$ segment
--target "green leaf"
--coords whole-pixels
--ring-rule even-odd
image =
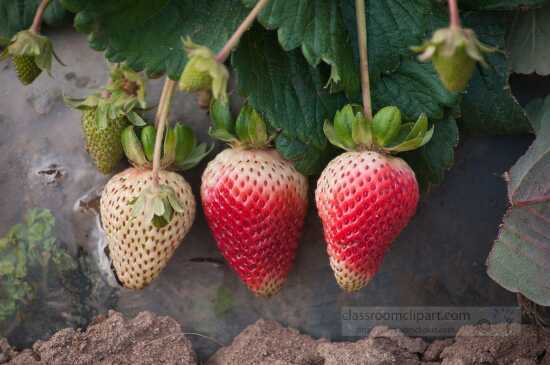
[[[320,173],[326,165],[335,155],[335,150],[331,148],[318,149],[312,145],[308,145],[296,139],[281,133],[276,140],[276,147],[283,155],[288,160],[292,161],[297,170],[306,175],[312,175]]]
[[[370,122],[366,119],[362,113],[358,113],[355,118],[353,122],[352,131],[352,135],[353,141],[356,145],[371,146],[373,142],[372,130],[372,126]]]
[[[548,41],[548,34],[550,34],[550,3],[542,8],[527,11],[515,12],[513,21],[508,33],[507,44],[508,63],[511,72],[526,74],[536,73],[540,75],[550,75],[550,45]]]
[[[176,141],[176,150],[175,161],[176,165],[182,164],[186,160],[197,143],[196,137],[192,129],[189,127],[180,123],[177,123],[174,128],[175,135]]]
[[[508,81],[508,68],[504,54],[497,52],[487,56],[488,68],[478,65],[470,84],[464,95],[461,105],[462,115],[460,126],[464,132],[474,135],[503,135],[529,133],[531,129],[525,112],[512,94]],[[469,13],[464,18],[465,24],[474,28],[481,41],[501,49],[503,48],[506,31],[506,19],[500,14],[475,14]]]
[[[142,166],[147,164],[147,160],[140,141],[135,133],[134,126],[130,125],[123,130],[121,134],[121,143],[123,147],[125,154],[130,161],[138,166]]]
[[[148,161],[152,162],[154,157],[154,149],[156,137],[156,128],[152,125],[148,125],[141,130],[140,137],[141,145],[143,149],[144,154]],[[125,138],[124,134],[122,138]]]
[[[0,3],[0,27],[0,36],[10,38],[18,32],[27,29],[31,26],[36,10],[42,0],[2,0]],[[68,14],[61,5],[59,0],[53,0],[45,11],[43,18],[43,22],[48,25],[58,25],[67,19]]]
[[[256,110],[248,105],[246,105],[241,109],[236,122],[236,132],[240,141],[253,147],[265,147],[268,140],[268,136],[265,122]]]
[[[550,237],[550,226],[546,223],[550,218],[550,203],[546,202],[523,207],[513,207],[508,210],[505,216],[497,238],[487,260],[487,274],[500,285],[511,292],[522,294],[534,302],[544,306],[550,305],[550,290],[547,284],[550,280],[550,258],[548,253]]]
[[[353,56],[353,51],[341,12],[339,1],[329,0],[272,0],[260,14],[259,19],[260,23],[269,29],[277,29],[278,39],[284,50],[289,51],[301,47],[305,57],[312,66],[316,66],[322,61],[332,66],[331,79],[335,82],[341,81],[348,94],[352,95],[360,92],[359,79],[355,77],[356,67]],[[257,0],[242,0],[246,6],[251,7],[256,4]]]
[[[509,10],[517,8],[523,8],[527,6],[532,7],[539,6],[543,4],[546,0],[461,0],[459,3],[461,8],[476,10]]]
[[[275,144],[284,157],[300,162],[297,166],[303,167],[309,173],[320,172],[313,167],[320,168],[321,155],[328,145],[323,130],[323,121],[332,118],[337,110],[346,102],[342,94],[330,94],[324,87],[320,70],[312,68],[297,50],[286,53],[279,47],[276,39],[272,34],[256,27],[246,33],[233,57],[240,93],[247,97],[250,104],[264,116],[266,121],[275,129],[281,128],[282,132]]]
[[[457,99],[456,95],[447,91],[440,81],[436,73],[431,64],[427,63],[420,63],[413,61],[405,61],[401,65],[395,72],[383,76],[373,84],[373,102],[376,110],[388,105],[396,105],[401,111],[405,120],[416,120],[421,113],[426,113],[430,120],[437,120],[442,118],[446,107],[451,107],[456,103]]]
[[[546,306],[550,305],[550,289],[548,285],[550,278],[550,218],[550,101],[548,97],[542,106],[537,137],[524,156],[520,158],[507,174],[508,190],[511,206],[504,218],[497,239],[487,260],[489,276],[503,287],[513,292],[519,292],[531,300],[541,305]]]
[[[232,134],[234,125],[229,104],[227,103],[223,103],[218,100],[213,100],[209,108],[210,116],[212,120],[214,128],[218,130],[222,129]]]
[[[384,150],[395,152],[403,152],[415,150],[429,142],[433,136],[434,130],[433,126],[425,133],[416,137],[406,140],[399,145],[387,148]]]
[[[401,123],[401,114],[398,108],[393,106],[386,106],[378,111],[373,117],[372,126],[372,130],[376,141],[379,146],[384,146],[399,134]]]
[[[214,144],[208,145],[206,143],[202,143],[195,146],[191,152],[187,157],[182,163],[178,164],[178,169],[183,170],[188,170],[194,167],[200,163],[207,155],[211,153],[214,147]]]
[[[13,226],[4,237],[0,238],[0,328],[4,328],[4,321],[8,321],[9,326],[14,317],[21,317],[23,312],[28,313],[29,309],[24,306],[31,304],[36,299],[41,299],[49,289],[49,277],[59,282],[67,278],[66,271],[76,269],[77,265],[74,259],[57,242],[55,235],[55,218],[48,209],[33,208],[26,212],[24,222]],[[43,292],[35,296],[35,288]],[[48,272],[48,278],[43,275]]]
[[[323,129],[326,137],[331,144],[345,150],[347,150],[349,147],[344,144],[338,136],[336,132],[335,128],[331,123],[329,120],[325,121]]]
[[[415,172],[417,179],[422,190],[427,191],[433,185],[438,185],[442,183],[445,173],[452,165],[454,161],[454,149],[458,143],[459,134],[457,125],[455,120],[450,116],[434,123],[434,132],[432,138],[429,143],[417,150],[405,153],[401,155],[409,164]]]
[[[425,133],[428,127],[428,119],[426,115],[427,114],[422,113],[414,124],[414,125],[407,136],[407,138],[413,138]]]
[[[411,57],[410,46],[420,44],[426,32],[431,6],[431,0],[374,0],[367,2],[367,24],[368,28],[367,37],[369,64],[369,73],[374,82],[382,75],[398,70],[402,57]],[[341,0],[345,23],[351,36],[353,45],[357,45],[357,36],[354,0]],[[386,103],[390,105],[395,103]]]
[[[352,150],[355,146],[352,136],[353,125],[355,118],[352,106],[348,104],[340,110],[336,112],[334,119],[334,126],[333,124],[334,135],[341,146],[342,145],[347,150]],[[327,131],[325,127],[325,136]]]
[[[147,123],[144,120],[139,114],[133,111],[130,111],[126,116],[132,125],[133,124],[134,126],[141,127],[146,126]]]
[[[533,202],[537,202],[550,200],[550,97],[547,97],[541,107],[543,112],[537,116],[540,119],[536,122],[538,131],[536,140],[530,147],[526,154],[520,158],[512,168],[508,174],[508,193],[513,205],[528,205]]]
[[[167,128],[165,133],[163,147],[163,153],[161,162],[162,166],[170,166],[175,161],[176,155],[176,136],[173,128]]]
[[[221,48],[247,14],[247,10],[239,0],[218,1],[214,0],[160,0],[156,1],[106,0],[89,1],[85,0],[62,0],[63,5],[77,13],[75,19],[75,26],[78,31],[90,34],[90,44],[92,48],[106,52],[106,57],[112,62],[127,62],[128,66],[137,71],[144,70],[151,76],[157,76],[167,71],[171,79],[178,80],[188,59],[181,45],[181,38],[191,36],[194,42],[210,47],[216,52]]]

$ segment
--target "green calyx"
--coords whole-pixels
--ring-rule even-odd
[[[198,144],[197,140],[191,128],[180,123],[177,123],[173,128],[167,128],[164,137],[160,165],[162,169],[168,169],[181,171],[190,169],[195,166],[207,155],[211,152],[214,146],[213,144],[209,146],[205,143]],[[156,134],[156,129],[153,125],[148,125],[142,128],[139,132],[139,139],[134,126],[130,125],[124,129],[121,135],[121,141],[125,154],[132,164],[137,167],[152,168]]]
[[[415,123],[402,123],[401,111],[396,106],[388,106],[381,109],[375,114],[372,120],[366,118],[360,106],[348,104],[336,112],[333,123],[326,121],[324,125],[324,132],[329,141],[334,145],[347,151],[376,150],[388,153],[398,153],[417,149],[429,142],[433,134],[433,127],[428,129],[428,118],[423,112]]]
[[[184,48],[189,59],[179,80],[179,88],[183,91],[188,92],[211,91],[214,98],[227,103],[227,86],[229,78],[229,73],[226,67],[221,63],[217,61],[214,53],[209,48],[193,43],[189,37],[183,41]]]
[[[132,212],[132,216],[135,218],[143,214],[145,222],[152,222],[155,227],[161,228],[169,224],[175,212],[180,213],[184,212],[184,209],[177,197],[174,189],[166,185],[157,185],[153,184],[144,190],[139,196],[129,203],[133,207]]]
[[[270,135],[266,123],[260,114],[253,108],[249,105],[245,105],[241,110],[236,120],[233,119],[230,110],[229,105],[220,101],[214,100],[210,106],[210,116],[213,124],[209,131],[210,136],[214,138],[228,143],[234,147],[254,149],[260,149],[268,147],[277,134]]]
[[[141,76],[137,73],[125,66],[118,66],[113,69],[111,73],[111,82],[98,92],[91,95],[84,99],[64,98],[66,104],[71,107],[80,110],[96,109],[96,121],[99,128],[102,129],[107,127],[110,121],[123,117],[127,118],[133,125],[140,126],[144,126],[146,123],[138,113],[146,108],[145,93],[145,82]]]
[[[457,27],[450,27],[437,30],[429,41],[425,41],[423,45],[416,47],[412,47],[413,51],[421,53],[418,58],[422,61],[432,60],[434,66],[442,82],[449,91],[456,92],[464,91],[473,73],[477,61],[484,66],[487,66],[483,54],[496,51],[496,49],[483,44],[478,40],[474,31],[470,29],[465,29]]]
[[[46,37],[29,30],[25,30],[17,33],[9,42],[4,50],[0,55],[0,61],[11,57],[14,61],[19,60],[25,60],[27,63],[32,62],[32,66],[51,75],[52,58],[56,58],[59,63],[63,64],[56,55],[53,48],[52,42]],[[26,80],[26,84],[30,83],[39,75],[34,75],[35,78]]]

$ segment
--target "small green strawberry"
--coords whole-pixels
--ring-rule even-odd
[[[227,99],[227,85],[229,78],[229,73],[226,67],[221,63],[216,60],[216,56],[209,48],[195,44],[188,37],[183,43],[189,59],[179,81],[179,87],[182,91],[189,92],[211,91],[214,98],[226,103]]]
[[[123,130],[129,123],[126,117],[113,118],[109,120],[106,128],[100,128],[97,122],[97,109],[91,108],[83,110],[81,118],[82,127],[88,153],[94,161],[99,171],[105,174],[110,174],[123,157],[124,153],[120,140],[120,136]]]
[[[52,58],[54,57],[62,64],[55,54],[51,41],[46,37],[39,34],[31,30],[26,30],[18,33],[12,38],[5,49],[0,55],[0,59],[4,59],[11,58],[16,70],[17,75],[22,84],[27,85],[31,84],[43,71],[50,73],[51,69]]]
[[[17,76],[23,85],[29,85],[40,75],[42,71],[36,64],[32,56],[20,56],[14,55],[12,57],[12,61],[15,67]]]
[[[422,61],[431,60],[442,82],[449,91],[456,92],[460,92],[465,90],[472,75],[477,61],[484,66],[487,66],[482,53],[492,52],[496,50],[485,45],[478,40],[474,31],[470,29],[465,29],[455,26],[450,27],[437,30],[430,41],[426,41],[422,46],[411,48],[416,52],[422,52],[418,58]]]
[[[135,110],[145,108],[145,83],[138,74],[124,67],[116,67],[111,74],[111,81],[103,90],[84,99],[64,99],[68,105],[82,111],[81,119],[84,138],[86,143],[86,148],[93,160],[99,171],[105,174],[111,173],[125,154],[120,140],[122,132],[130,123],[139,126],[146,124]]]

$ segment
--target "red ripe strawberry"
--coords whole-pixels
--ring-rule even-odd
[[[347,152],[332,160],[323,172],[318,182],[316,193],[316,202],[320,217],[324,224],[325,237],[328,244],[327,250],[338,284],[347,291],[356,291],[366,285],[378,270],[386,250],[393,241],[407,224],[415,212],[419,197],[418,185],[414,173],[406,163],[401,159],[384,155],[376,152],[366,151],[362,152]]]
[[[222,117],[216,108],[224,108],[223,104],[213,103],[212,116],[216,124],[210,133],[216,137],[233,144],[233,148],[225,150],[209,163],[202,177],[201,194],[203,208],[210,228],[223,255],[245,284],[257,295],[268,297],[278,292],[286,279],[294,260],[307,209],[307,179],[296,170],[291,163],[283,159],[276,150],[265,148],[269,142],[264,122],[256,112],[248,107],[243,108],[236,125],[236,135],[232,135],[230,117],[227,111]]]
[[[396,152],[414,149],[428,142],[433,130],[427,131],[428,122],[425,116],[421,116],[416,124],[402,124],[399,110],[394,107],[387,107],[378,112],[372,121],[367,121],[361,112],[355,113],[352,106],[348,106],[336,114],[334,127],[325,123],[325,132],[331,142],[349,151],[332,160],[324,170],[318,182],[316,193],[316,205],[323,224],[330,263],[338,283],[346,291],[357,291],[366,285],[379,269],[386,250],[407,224],[415,213],[419,197],[419,189],[414,173],[404,160],[385,153],[369,150],[369,148],[389,152]]]

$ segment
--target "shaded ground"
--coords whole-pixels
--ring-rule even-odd
[[[94,309],[87,318],[112,308],[131,316],[146,310],[175,318],[186,332],[197,332],[214,338],[219,342],[228,343],[248,325],[260,318],[273,319],[317,337],[341,340],[341,309],[345,306],[472,306],[515,305],[515,297],[487,278],[484,265],[506,206],[505,184],[501,176],[524,152],[530,142],[529,137],[499,137],[495,138],[470,138],[461,143],[456,154],[456,163],[443,184],[422,200],[417,215],[389,252],[379,273],[367,288],[356,294],[345,294],[338,288],[328,264],[320,223],[312,204],[294,268],[282,293],[269,300],[256,299],[244,286],[225,264],[206,225],[202,212],[198,211],[194,226],[160,278],[144,291],[136,292],[114,288],[115,293],[113,301],[104,300],[105,290],[84,290],[81,299]],[[51,209],[59,222],[58,239],[76,255],[80,249],[97,264],[101,234],[97,228],[97,219],[90,208],[80,209],[79,199],[89,200],[107,179],[96,172],[85,152],[80,129],[79,114],[63,105],[61,95],[85,96],[107,80],[107,68],[102,55],[88,48],[85,36],[69,31],[60,31],[52,35],[57,51],[67,67],[54,66],[53,79],[43,74],[32,86],[25,88],[20,85],[11,66],[0,65],[0,188],[3,192],[0,196],[0,235],[21,219],[27,208],[38,206]],[[172,119],[188,123],[199,132],[199,138],[205,141],[208,122],[207,113],[197,108],[195,97],[178,93],[173,104]],[[31,325],[26,331],[18,329],[6,335],[16,347],[27,347],[47,334]],[[215,342],[193,335],[195,350],[201,358],[208,358],[217,348]],[[185,175],[197,195],[203,164]],[[162,80],[154,80],[150,86],[149,100],[158,99]],[[110,279],[105,271],[94,288],[103,288]],[[63,321],[50,331],[68,326]],[[311,179],[312,191],[316,180]]]
[[[400,331],[382,327],[375,327],[366,338],[353,342],[330,342],[324,339],[316,340],[293,329],[284,327],[276,322],[261,319],[238,335],[231,344],[218,350],[211,358],[206,361],[206,365],[387,365],[391,364],[410,365],[525,365],[550,364],[550,335],[537,328],[515,324],[484,325],[462,327],[454,339],[440,340],[428,343],[419,338],[406,337]],[[156,316],[147,311],[130,320],[126,319],[119,313],[111,311],[108,315],[96,318],[86,331],[68,329],[60,331],[47,341],[35,343],[33,347],[18,354],[10,348],[5,340],[0,340],[0,362],[15,365],[113,364],[124,365],[172,364],[193,365],[197,363],[190,341],[186,339],[177,322],[173,318]]]

